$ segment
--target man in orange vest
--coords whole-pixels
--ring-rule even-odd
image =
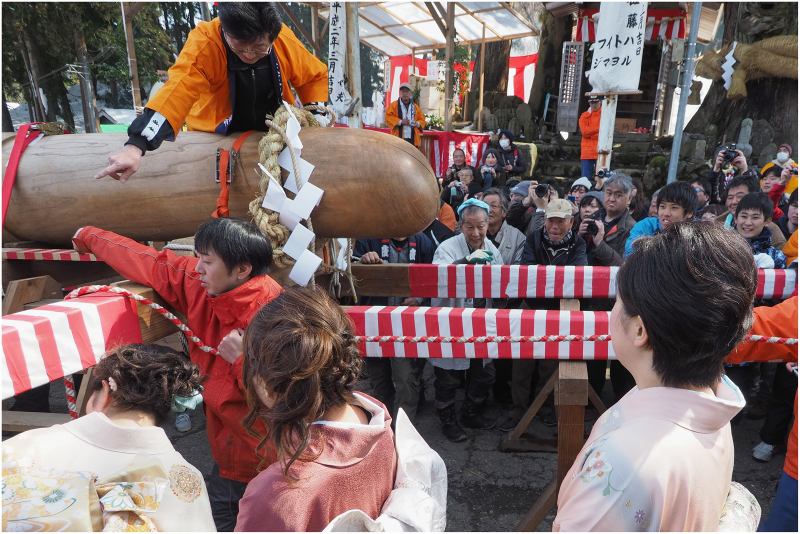
[[[579,122],[579,126],[582,138],[581,143],[581,155],[580,153],[582,175],[593,181],[597,156],[598,138],[601,114],[601,102],[598,96],[591,96],[589,99],[589,109],[580,115]]]
[[[425,118],[420,108],[412,101],[412,92],[410,84],[406,83],[402,83],[399,90],[400,98],[390,104],[385,113],[385,120],[394,135],[396,135],[419,148],[421,137],[421,133],[425,125]]]
[[[292,87],[304,104],[328,101],[327,67],[322,62],[310,54],[289,28],[283,24],[275,7],[270,3],[248,2],[219,2],[219,17],[209,22],[201,22],[191,32],[175,64],[169,69],[167,81],[147,104],[142,113],[128,128],[129,138],[123,149],[109,157],[109,165],[97,174],[96,179],[107,175],[124,182],[137,171],[144,153],[157,149],[164,140],[173,140],[186,122],[190,130],[227,134],[252,130],[266,131],[265,116],[274,114],[283,101],[294,103]]]

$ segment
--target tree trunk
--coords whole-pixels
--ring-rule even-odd
[[[727,94],[722,81],[715,81],[697,112],[683,130],[687,132],[706,134],[707,157],[711,158],[715,149],[724,143],[737,143],[742,120],[748,117],[754,121],[753,134],[750,141],[753,151],[747,163],[762,165],[774,157],[772,145],[790,143],[797,150],[798,79],[780,78],[763,78],[747,82],[747,97],[737,101],[726,99]],[[723,43],[727,44],[734,40],[738,42],[749,43],[774,35],[776,29],[782,34],[797,35],[797,19],[796,4],[784,4],[776,3],[752,5],[726,2],[724,6],[724,30]],[[764,20],[773,21],[779,20],[782,25],[778,28],[773,24],[759,24]],[[758,161],[762,151],[766,152]]]
[[[32,99],[29,104],[33,111],[34,121],[44,122],[47,118],[47,111],[41,98],[40,86],[38,81],[44,73],[41,67],[41,63],[35,48],[35,41],[31,38],[29,29],[23,26],[22,33],[22,52],[28,73]]]
[[[4,90],[2,92],[2,132],[15,132],[9,109],[8,108]]]
[[[511,40],[490,42],[486,44],[485,48],[487,60],[484,69],[484,89],[505,93],[507,89],[508,75],[508,59],[510,55],[511,47]],[[479,90],[480,82],[480,73],[477,69],[481,60],[479,47],[475,62],[476,70],[472,80],[470,90],[476,94]]]
[[[532,110],[532,117],[539,117],[543,114],[545,93],[558,94],[560,81],[561,61],[563,43],[571,37],[571,20],[569,16],[555,17],[548,11],[542,12],[540,42],[534,78],[528,103]]]
[[[196,12],[195,3],[193,2],[189,2],[188,5],[188,10],[189,14],[188,18],[189,26],[192,29],[196,28],[195,27],[195,20]]]
[[[96,117],[96,102],[91,80],[91,76],[88,64],[88,55],[85,38],[83,30],[75,20],[75,43],[80,71],[78,78],[81,92],[81,99],[85,133],[98,133]]]

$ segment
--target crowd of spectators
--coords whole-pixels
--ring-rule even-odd
[[[442,180],[441,205],[459,213],[453,236],[434,244],[433,264],[498,264],[596,266],[623,266],[637,249],[637,239],[662,235],[678,224],[695,222],[724,230],[719,235],[747,246],[758,268],[796,268],[797,216],[796,165],[782,156],[761,170],[751,168],[742,150],[720,149],[707,171],[663,186],[648,199],[641,178],[603,169],[573,181],[567,189],[552,181],[515,179],[526,173],[510,132],[501,132],[499,145],[488,148],[476,168],[468,164],[463,149],[454,149],[451,166]],[[470,429],[514,430],[535,397],[557,366],[546,360],[490,360],[433,359],[435,403],[444,436],[455,443],[466,440]],[[726,375],[742,390],[748,406],[733,420],[734,425],[743,417],[765,420],[760,443],[752,450],[755,461],[767,461],[784,446],[792,420],[792,402],[798,384],[781,365],[767,364],[725,364]],[[615,401],[621,400],[636,384],[633,375],[618,361],[588,363],[589,383],[600,394],[609,375]],[[559,309],[558,299],[432,299],[431,306]],[[413,375],[413,386],[401,382],[412,379],[408,372],[393,371],[393,376],[366,366],[365,383],[394,381],[394,390],[409,390],[409,402],[416,403],[425,395],[420,383],[423,364]],[[376,250],[361,256],[361,263],[393,262],[385,253],[378,261],[377,247],[399,247],[399,240],[360,241],[356,251]],[[412,416],[417,411],[387,393],[365,389],[382,400],[395,412],[400,405]],[[556,426],[555,407],[549,401],[536,415],[545,426]],[[611,310],[615,302],[596,299],[581,303],[584,310]],[[500,408],[501,417],[489,418],[486,407],[491,400]],[[456,408],[456,391],[463,386],[466,394],[460,412]],[[586,418],[598,417],[594,409],[588,408]],[[395,304],[414,304],[397,298]],[[378,363],[387,369],[395,364]]]

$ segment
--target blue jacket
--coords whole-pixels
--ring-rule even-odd
[[[661,231],[660,220],[656,217],[646,217],[634,225],[625,244],[624,257],[628,257],[633,251],[632,245],[635,240],[642,237],[655,235]]]

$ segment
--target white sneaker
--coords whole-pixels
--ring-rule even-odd
[[[192,422],[190,417],[187,412],[177,413],[175,420],[175,429],[180,432],[184,433],[189,431],[192,427]]]
[[[753,448],[752,455],[754,459],[760,462],[769,462],[773,456],[775,447],[762,441]]]

